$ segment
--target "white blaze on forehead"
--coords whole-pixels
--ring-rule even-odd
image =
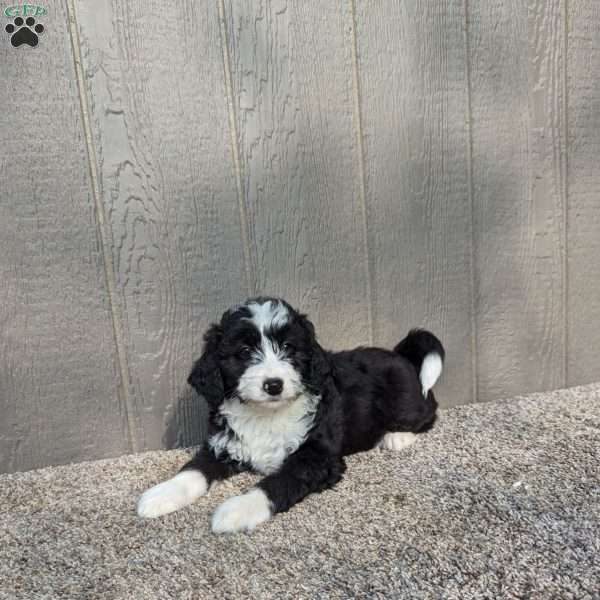
[[[251,317],[245,318],[254,325],[260,333],[261,338],[260,345],[253,354],[252,362],[240,378],[237,388],[237,392],[243,399],[257,402],[272,401],[273,397],[266,392],[263,387],[265,380],[274,378],[281,379],[284,387],[278,397],[280,401],[294,400],[303,390],[300,374],[293,366],[289,360],[269,334],[272,329],[284,327],[291,318],[289,311],[283,303],[276,300],[268,300],[262,303],[252,302],[246,306],[251,311]]]
[[[275,327],[282,327],[287,324],[290,318],[289,311],[282,302],[269,300],[261,304],[257,302],[250,303],[247,307],[253,316],[249,319],[256,327],[262,334],[267,329]]]

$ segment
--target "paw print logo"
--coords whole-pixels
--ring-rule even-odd
[[[30,16],[24,22],[24,19],[20,17],[16,17],[13,22],[6,25],[5,30],[8,34],[12,34],[10,40],[12,45],[15,47],[26,44],[34,48],[38,43],[39,39],[38,34],[43,33],[45,27],[41,24],[36,22],[34,18]]]

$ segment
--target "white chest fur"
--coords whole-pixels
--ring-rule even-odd
[[[220,410],[230,429],[213,435],[209,440],[209,444],[218,456],[225,452],[234,460],[248,464],[259,473],[268,474],[277,470],[288,455],[298,449],[305,439],[312,425],[320,397],[303,395],[293,401],[275,410],[247,403],[240,403],[238,399],[226,400]]]

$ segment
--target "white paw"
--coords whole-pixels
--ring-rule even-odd
[[[218,507],[212,517],[212,530],[216,533],[231,533],[246,530],[252,530],[259,524],[268,520],[272,515],[271,505],[265,493],[259,489],[254,489],[244,494],[230,498]]]
[[[208,486],[206,478],[201,472],[194,470],[187,470],[179,473],[172,478],[147,490],[140,498],[137,505],[137,514],[144,518],[153,518],[170,513],[190,504],[207,492]]]
[[[379,445],[382,448],[396,451],[404,449],[414,443],[416,439],[416,434],[409,432],[394,432],[385,434]]]

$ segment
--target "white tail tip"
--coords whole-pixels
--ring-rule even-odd
[[[419,377],[422,385],[423,395],[426,397],[430,389],[434,386],[441,374],[443,365],[441,357],[438,353],[430,353],[425,356],[422,364]]]

